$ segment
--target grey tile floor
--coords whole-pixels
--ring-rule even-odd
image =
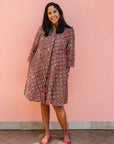
[[[68,132],[70,135],[72,140],[72,144],[114,144],[114,130],[69,130]],[[43,136],[44,131],[38,131],[34,130],[28,131],[17,131],[13,130],[15,131],[0,131],[0,144],[40,144],[40,140],[41,136]],[[50,144],[62,144],[62,131],[60,130],[51,130],[50,132],[52,137],[49,143]]]

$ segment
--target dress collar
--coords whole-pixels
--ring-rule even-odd
[[[56,32],[56,25],[55,25],[52,23],[53,32]]]
[[[56,25],[52,23],[53,30],[54,28],[55,30],[57,26]]]

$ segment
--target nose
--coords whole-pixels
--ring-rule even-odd
[[[52,13],[52,17],[53,16],[56,14]]]

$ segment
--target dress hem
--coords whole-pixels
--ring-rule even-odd
[[[63,105],[68,103],[68,101],[67,101],[63,103],[58,105],[54,103],[51,102],[49,103],[48,104],[40,100],[30,100],[30,99],[26,97],[26,99],[27,99],[32,102],[40,102],[44,104],[49,105],[51,104],[57,106],[63,106]]]

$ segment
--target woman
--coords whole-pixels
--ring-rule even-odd
[[[74,46],[75,40],[74,29],[68,25],[66,23],[63,16],[63,12],[59,5],[52,2],[46,5],[44,15],[42,26],[40,26],[35,37],[28,59],[29,63],[29,66],[27,79],[24,92],[24,95],[31,101],[41,102],[41,110],[43,125],[45,130],[45,134],[44,135],[41,139],[41,144],[48,144],[48,143],[50,139],[49,125],[50,113],[50,109],[49,105],[52,104],[57,116],[59,122],[62,128],[63,132],[63,144],[69,144],[71,143],[71,139],[67,131],[67,122],[66,113],[64,107],[64,103],[65,105],[68,101],[68,77],[70,69],[70,67],[74,67],[75,55]]]

